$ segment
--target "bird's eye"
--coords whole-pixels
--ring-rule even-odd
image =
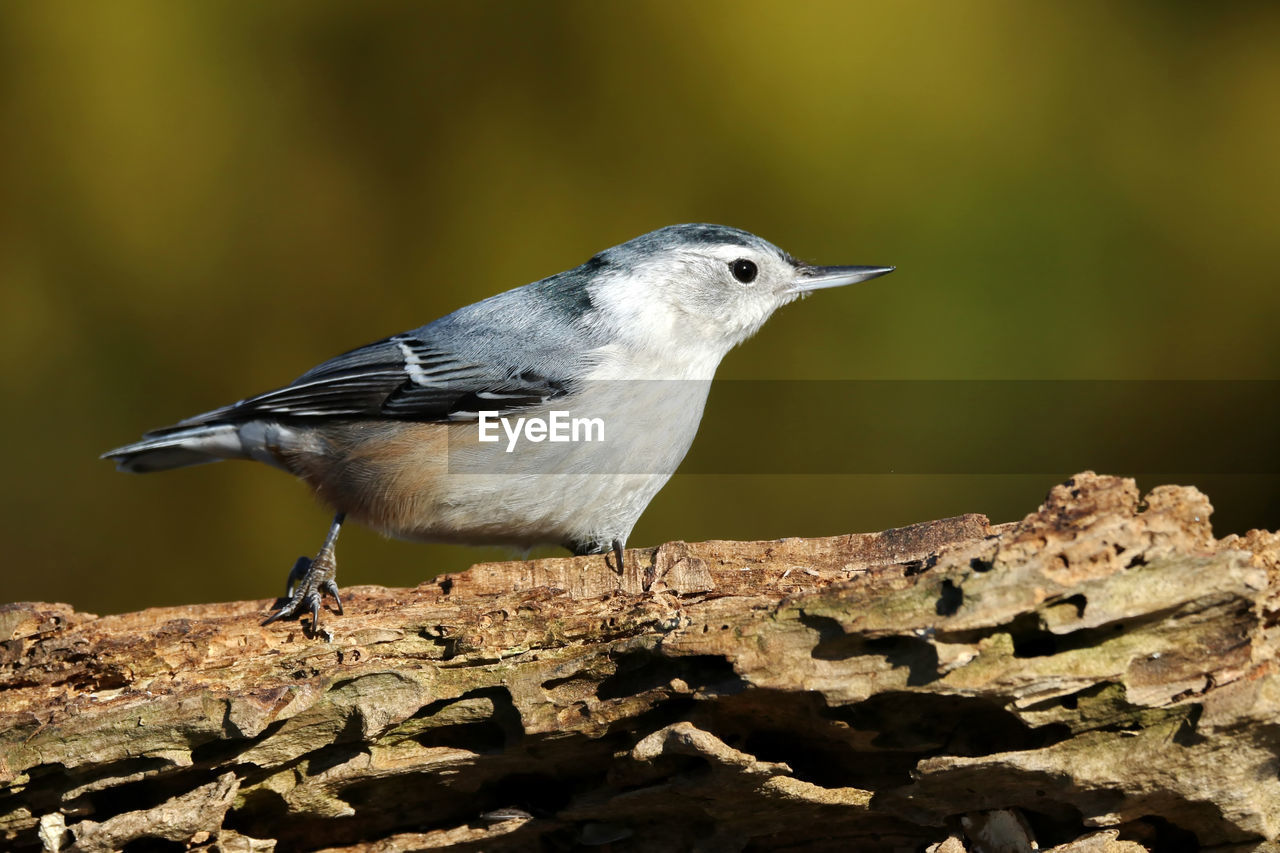
[[[747,259],[738,259],[730,263],[730,268],[733,275],[739,282],[746,283],[750,283],[756,279],[758,272],[757,264]]]

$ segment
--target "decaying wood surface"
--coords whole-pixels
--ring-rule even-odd
[[[1208,499],[1192,488],[1163,486],[1141,500],[1133,481],[1085,473],[1054,489],[1038,511],[1011,525],[969,515],[880,533],[807,540],[683,543],[630,552],[622,576],[599,556],[488,564],[408,590],[361,587],[344,590],[348,615],[329,619],[333,642],[307,638],[298,623],[261,627],[265,600],[162,609],[98,618],[55,603],[0,607],[0,848],[9,849],[428,850],[564,850],[597,844],[608,850],[1010,850],[1054,847],[1076,851],[1269,848],[1280,833],[1280,683],[1275,662],[1280,618],[1280,536],[1263,532],[1214,540]]]

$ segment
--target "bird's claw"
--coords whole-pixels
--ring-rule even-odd
[[[344,613],[336,581],[336,563],[331,551],[323,551],[315,558],[300,557],[289,573],[284,603],[263,622],[264,626],[280,620],[298,618],[309,612],[312,618],[311,631],[319,631],[323,598],[327,594],[333,598],[335,612],[340,615]]]

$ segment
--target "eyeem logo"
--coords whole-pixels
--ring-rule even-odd
[[[534,417],[521,417],[513,419],[501,416],[498,411],[480,411],[478,425],[480,442],[498,442],[502,439],[498,432],[500,425],[507,438],[505,452],[512,453],[520,438],[536,443],[546,441],[555,442],[604,441],[604,422],[602,418],[571,418],[569,412],[552,410],[548,418]]]

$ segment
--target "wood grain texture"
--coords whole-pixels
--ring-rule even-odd
[[[1193,488],[1162,486],[1141,499],[1133,481],[1084,473],[1053,490],[1040,508],[1019,522],[995,526],[976,514],[871,534],[764,542],[673,543],[629,553],[621,575],[602,556],[487,564],[410,589],[344,589],[348,616],[329,619],[333,642],[307,638],[297,623],[260,627],[267,601],[195,605],[98,618],[58,604],[24,603],[0,607],[0,843],[6,849],[112,850],[140,844],[218,850],[561,850],[596,844],[607,850],[991,850],[1031,843],[1070,850],[1257,849],[1280,836],[1280,684],[1274,667],[1280,615],[1280,536],[1265,532],[1214,540],[1208,499]]]

